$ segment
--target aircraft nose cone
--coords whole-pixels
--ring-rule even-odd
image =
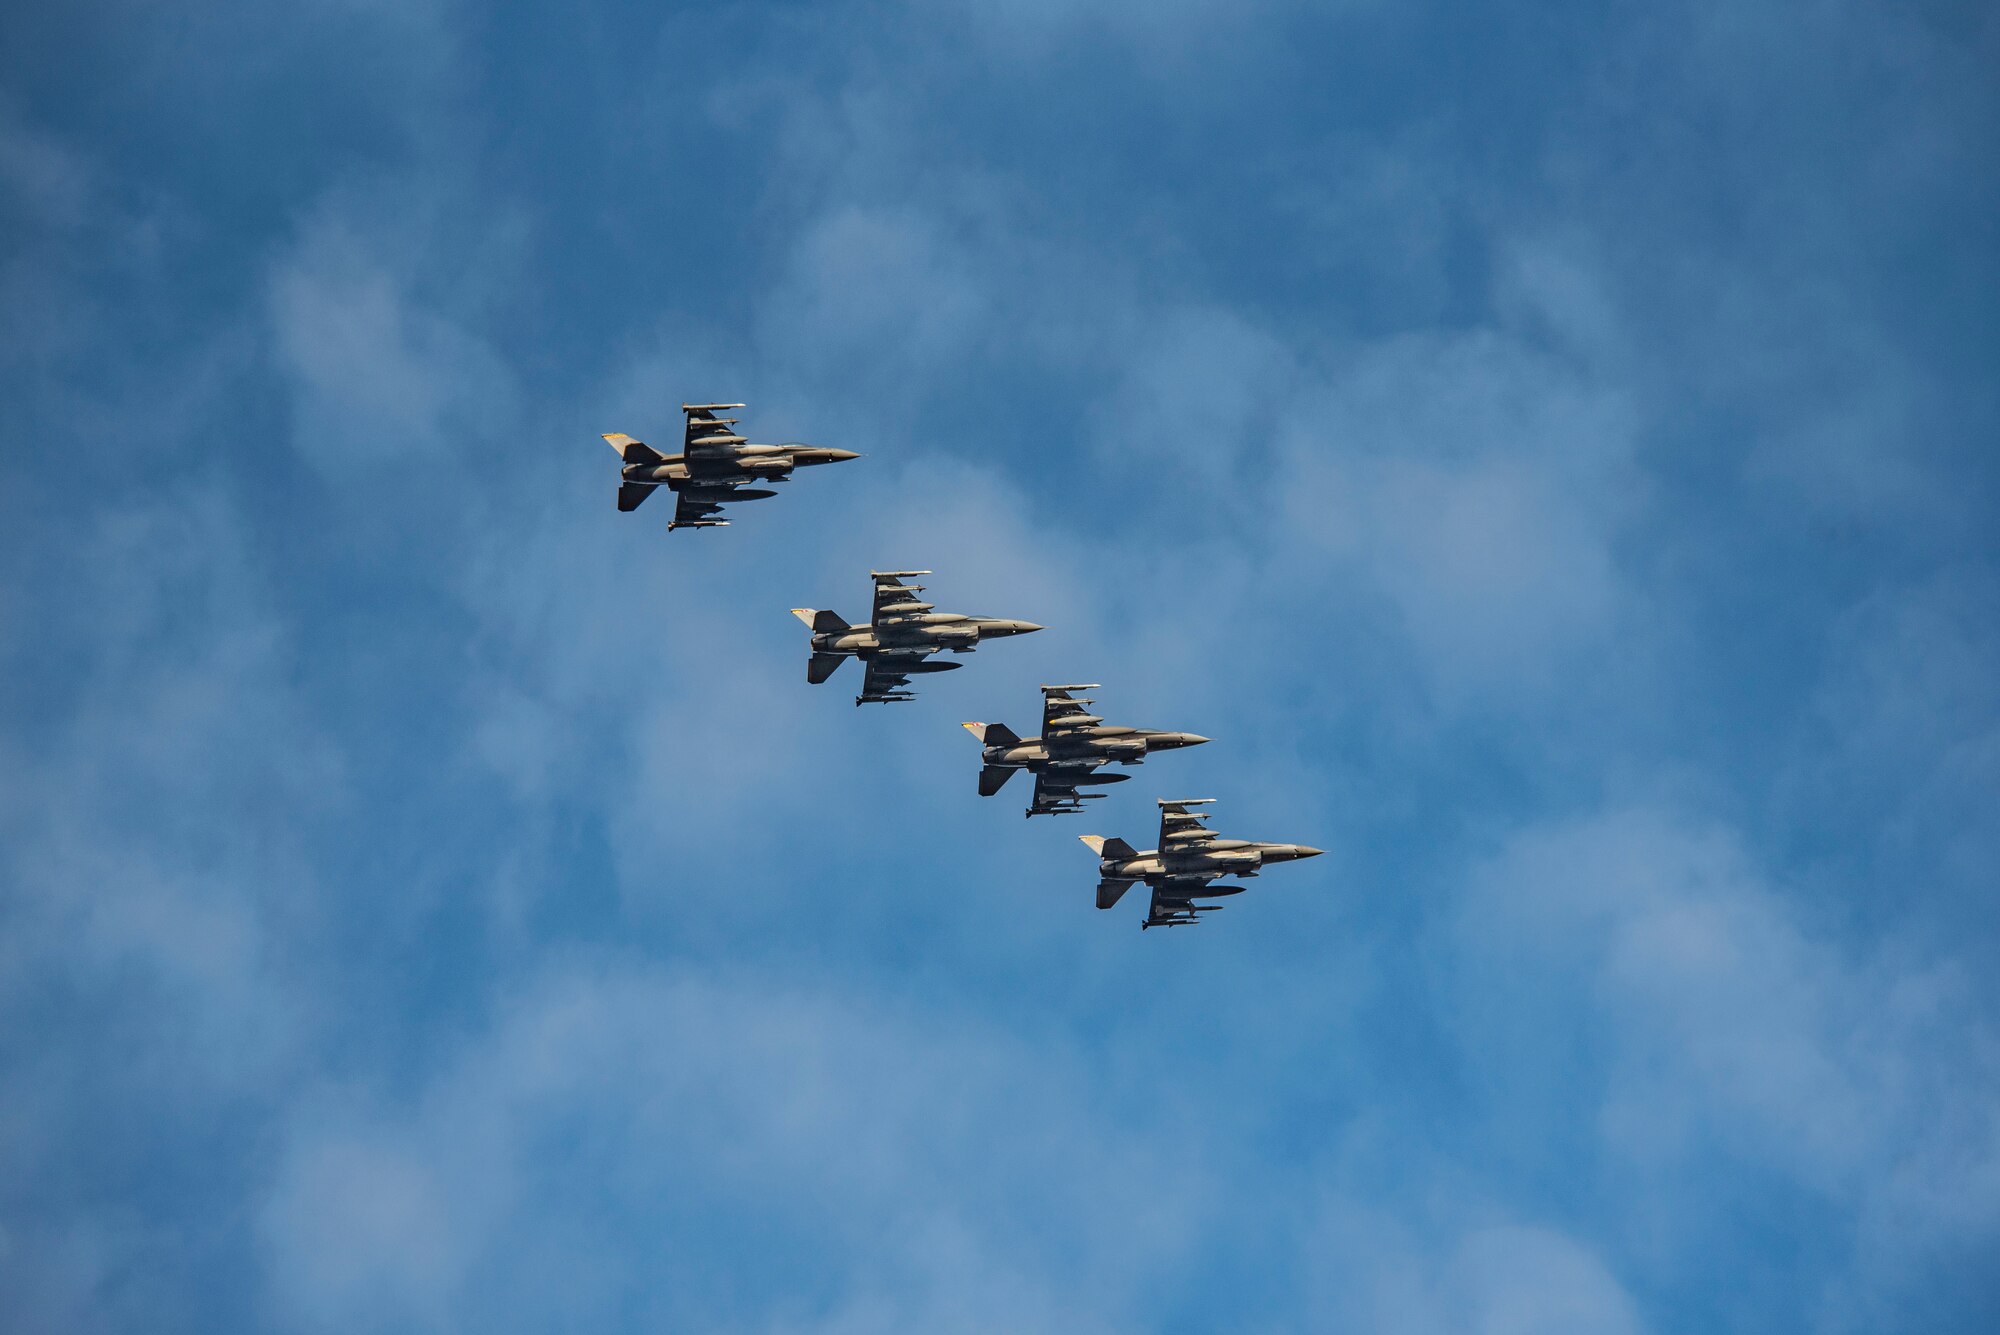
[[[1183,746],[1194,746],[1208,743],[1211,739],[1202,735],[1190,733],[1180,733],[1179,738],[1179,744]]]
[[[1310,846],[1300,845],[1294,845],[1294,852],[1296,857],[1302,859],[1316,857],[1322,855],[1324,850]]]
[[[859,452],[847,450],[829,448],[824,451],[830,461],[836,462],[847,461],[862,457]]]
[[[1037,632],[1045,628],[1037,623],[1020,620],[1009,620],[1001,623],[1005,634],[1021,634]]]

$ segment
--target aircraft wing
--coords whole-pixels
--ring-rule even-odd
[[[1181,800],[1160,800],[1161,826],[1157,847],[1162,857],[1166,857],[1174,847],[1196,844],[1215,837],[1204,825],[1206,814],[1191,809],[1208,803],[1212,799],[1185,799]]]
[[[867,659],[863,687],[856,703],[887,702],[913,698],[904,688],[908,686],[910,671],[921,663],[925,655],[920,653],[895,654],[879,653]]]
[[[737,443],[741,438],[734,433],[734,424],[737,419],[718,416],[718,412],[744,407],[742,404],[711,404],[707,405],[682,405],[686,416],[684,446],[684,453],[691,454],[703,453],[705,446],[711,450],[714,446]]]
[[[1088,777],[1101,762],[1086,762],[1051,764],[1036,773],[1030,811],[1047,814],[1082,809],[1083,799],[1078,791],[1078,784]]]
[[[903,572],[872,572],[874,580],[874,595],[871,622],[877,625],[889,623],[931,610],[933,605],[920,602],[917,595],[923,591],[923,586],[903,583],[904,578],[931,573],[927,571],[907,571]]]
[[[1193,905],[1192,899],[1210,894],[1208,878],[1188,877],[1170,877],[1153,885],[1146,926],[1191,925],[1200,921],[1200,914],[1220,910],[1220,905]],[[1235,893],[1235,889],[1223,889],[1219,893]]]
[[[1087,706],[1093,702],[1071,692],[1091,687],[1044,687],[1044,717],[1042,735],[1046,738],[1052,734],[1089,725],[1100,721],[1088,712]]]
[[[717,518],[729,497],[727,489],[690,488],[678,490],[676,510],[670,526],[719,526],[728,522]]]

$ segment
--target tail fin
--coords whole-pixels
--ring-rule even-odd
[[[803,608],[793,608],[792,614],[810,627],[814,633],[834,633],[851,629],[849,624],[832,611]]]
[[[961,725],[980,740],[983,746],[1009,746],[1021,740],[1016,734],[1004,724],[990,724],[974,722],[967,722]]]
[[[627,464],[657,464],[664,461],[664,456],[642,442],[622,433],[604,433],[603,437]]]
[[[1136,857],[1137,851],[1128,843],[1121,838],[1090,835],[1083,835],[1078,838],[1102,858],[1124,860]]]

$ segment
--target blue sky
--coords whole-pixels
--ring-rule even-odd
[[[1110,4],[543,6],[326,3],[13,7],[0,52],[0,1325],[11,1331],[1369,1331],[1373,1332],[1986,1331],[2000,1324],[2000,465],[1999,24],[1974,3]],[[715,534],[614,513],[606,430],[667,437],[683,399],[746,399],[756,434],[864,450]],[[847,684],[808,688],[795,605],[861,610],[869,567],[932,567],[941,606],[1046,622],[894,709],[854,710]],[[1014,799],[978,800],[966,717],[1028,725],[1042,680],[1102,681],[1105,713],[1217,739],[1149,764],[1087,817],[1024,823]],[[1092,906],[1088,830],[1150,843],[1155,795],[1213,794],[1227,832],[1323,845],[1329,856],[1276,870],[1201,933],[1150,933]]]

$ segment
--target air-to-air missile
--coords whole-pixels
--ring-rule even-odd
[[[903,579],[933,573],[929,571],[870,572],[875,587],[872,616],[869,624],[851,625],[831,611],[795,607],[791,612],[812,629],[808,681],[816,684],[826,681],[847,657],[860,657],[865,665],[864,684],[855,704],[912,700],[913,694],[903,689],[912,675],[953,670],[962,664],[925,662],[928,656],[942,650],[971,653],[981,640],[1034,632],[1043,628],[1032,622],[935,612],[933,605],[916,599],[925,586],[903,584]]]
[[[1072,693],[1099,688],[1095,685],[1043,685],[1044,713],[1040,736],[1021,738],[1003,724],[968,722],[961,725],[982,743],[983,764],[977,787],[981,796],[995,795],[1018,770],[1026,769],[1035,775],[1034,791],[1025,816],[1083,811],[1085,802],[1105,795],[1079,793],[1079,786],[1124,782],[1131,775],[1094,773],[1109,763],[1139,765],[1150,752],[1204,744],[1208,739],[1197,734],[1108,725],[1086,708],[1095,701]]]
[[[603,435],[624,460],[618,494],[619,511],[635,510],[662,484],[678,494],[677,507],[668,529],[728,526],[728,521],[715,517],[725,504],[772,497],[778,493],[767,485],[786,482],[796,467],[839,462],[861,457],[856,452],[795,443],[754,445],[733,430],[739,418],[715,416],[717,412],[741,408],[744,404],[684,404],[685,428],[683,453],[668,456],[621,432]]]
[[[1206,814],[1191,809],[1210,804],[1214,799],[1160,799],[1162,815],[1158,848],[1141,851],[1120,839],[1089,835],[1080,837],[1100,858],[1097,908],[1111,909],[1133,884],[1143,881],[1151,888],[1151,901],[1142,928],[1199,923],[1201,914],[1220,910],[1221,905],[1197,905],[1191,901],[1242,893],[1248,886],[1212,884],[1222,876],[1253,877],[1266,864],[1319,856],[1323,850],[1304,845],[1221,839],[1205,827]]]

